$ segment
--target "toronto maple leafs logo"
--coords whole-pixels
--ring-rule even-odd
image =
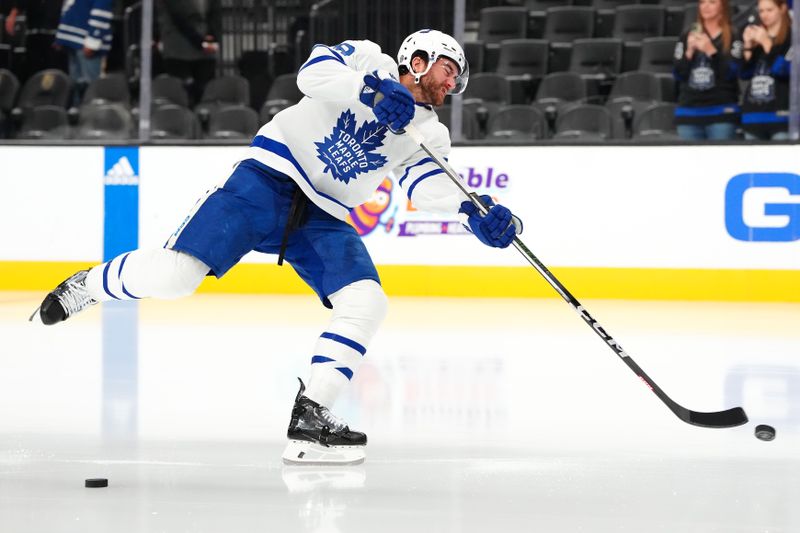
[[[321,142],[316,142],[318,157],[325,165],[324,172],[331,172],[333,178],[348,183],[360,174],[381,168],[387,161],[386,156],[373,152],[383,145],[387,128],[376,121],[364,121],[360,128],[356,128],[357,122],[354,114],[346,109],[338,119],[331,135],[327,137]]]

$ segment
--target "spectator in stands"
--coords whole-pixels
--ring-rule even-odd
[[[112,37],[111,26],[113,0],[65,0],[62,9],[61,17],[56,36],[56,46],[64,48],[67,52],[69,63],[69,75],[75,84],[73,92],[72,104],[78,106],[85,91],[89,84],[100,76],[103,64],[103,59],[110,49]]]
[[[39,71],[50,68],[67,69],[67,61],[62,50],[57,50],[54,46],[56,31],[60,20],[62,4],[62,0],[11,0],[11,7],[5,22],[5,29],[7,34],[12,37],[16,35],[16,22],[19,15],[25,15],[25,33],[24,37],[25,55],[25,63],[22,67],[15,65],[14,71],[22,81]]]
[[[674,75],[680,83],[678,105],[674,114],[679,136],[687,140],[725,140],[734,138],[740,114],[738,103],[738,73],[742,51],[742,42],[731,22],[729,0],[700,0],[698,8],[698,19],[691,29],[682,35],[675,48]]]
[[[10,36],[14,36],[15,32],[16,19],[19,11],[15,0],[0,0],[0,17],[4,17],[4,25],[3,29],[5,33]]]
[[[186,84],[193,104],[198,102],[207,83],[215,76],[219,37],[221,33],[221,13],[219,0],[156,0],[159,36],[165,71],[169,74],[183,79]]]
[[[743,99],[742,127],[748,140],[788,140],[788,125],[790,82],[790,50],[792,45],[791,28],[791,21],[786,0],[758,0],[759,21],[748,25],[743,32],[744,46],[744,62],[740,76],[743,80],[749,80]]]

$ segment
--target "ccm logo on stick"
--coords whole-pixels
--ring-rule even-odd
[[[735,239],[743,241],[776,242],[788,242],[800,240],[800,175],[789,173],[750,173],[736,175],[728,182],[725,195],[725,222],[728,233]]]

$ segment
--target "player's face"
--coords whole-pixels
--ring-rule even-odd
[[[446,95],[456,86],[456,80],[459,73],[457,64],[451,60],[445,57],[441,57],[433,64],[427,74],[420,79],[420,86],[422,94],[422,101],[430,104],[434,106],[439,106],[443,105]]]

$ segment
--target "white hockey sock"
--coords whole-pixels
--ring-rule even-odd
[[[311,374],[305,396],[322,405],[331,408],[342,390],[350,381],[366,353],[366,348],[386,315],[386,297],[379,284],[371,280],[361,280],[345,287],[328,297],[333,306],[332,318],[327,330],[320,336],[316,344],[311,363]]]
[[[86,280],[86,285],[90,295],[99,301],[120,300],[135,300],[148,297],[168,299],[181,297],[192,294],[210,269],[202,262],[188,254],[163,248],[135,250],[121,255],[108,262],[96,266],[89,271]]]

